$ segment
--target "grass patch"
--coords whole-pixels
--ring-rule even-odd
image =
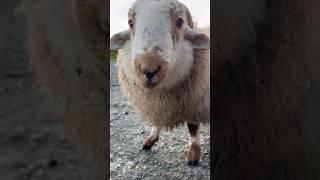
[[[117,55],[117,51],[114,50],[110,50],[110,61],[112,62],[116,62]]]

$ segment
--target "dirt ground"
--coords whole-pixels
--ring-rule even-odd
[[[19,4],[20,0],[1,1],[0,12],[0,20],[1,24],[0,33],[0,127],[0,180],[86,180],[90,179],[87,174],[88,170],[84,163],[78,160],[74,150],[69,143],[64,134],[62,128],[55,117],[43,108],[43,102],[41,97],[37,91],[31,68],[29,66],[27,60],[27,55],[24,48],[25,30],[25,22],[24,17],[19,16],[15,16],[14,9]]]
[[[151,151],[142,151],[143,138],[148,135],[150,131],[150,127],[145,127],[139,120],[138,116],[129,105],[129,103],[122,93],[119,84],[117,76],[117,66],[111,63],[110,68],[110,124],[110,168],[111,178],[114,180],[141,179],[151,180],[152,179],[166,180],[173,179],[203,180],[210,179],[210,158],[209,127],[201,127],[201,159],[198,167],[189,167],[187,164],[186,158],[188,139],[188,132],[186,127],[179,128],[171,132],[162,131],[159,138],[159,141],[153,146]]]

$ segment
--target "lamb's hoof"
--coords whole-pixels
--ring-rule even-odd
[[[149,146],[143,145],[142,150],[151,150],[151,146]]]
[[[150,150],[151,148],[154,144],[154,143],[158,141],[158,138],[154,139],[152,139],[148,137],[145,141],[143,145],[142,151],[143,150]]]
[[[193,144],[189,146],[189,149],[187,155],[188,165],[191,166],[197,166],[199,162],[200,158],[200,146],[197,144]]]
[[[188,162],[187,162],[189,166],[198,166],[199,162],[199,160],[188,160]]]

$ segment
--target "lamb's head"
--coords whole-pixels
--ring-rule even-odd
[[[122,49],[127,49],[129,54],[127,59],[129,68],[131,68],[134,75],[139,82],[146,88],[151,88],[158,87],[162,85],[166,87],[174,85],[178,81],[185,77],[189,73],[193,63],[193,49],[210,49],[210,40],[206,35],[199,33],[193,30],[193,22],[189,11],[186,6],[176,0],[137,0],[130,9],[128,15],[128,30],[123,31],[116,34],[111,38],[110,48],[115,50]]]

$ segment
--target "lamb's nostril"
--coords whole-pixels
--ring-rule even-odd
[[[143,73],[146,75],[147,79],[151,80],[160,70],[161,67],[159,66],[157,66],[157,68],[150,70],[143,70]]]
[[[147,78],[150,80],[151,79],[155,76],[156,73],[145,73]]]

